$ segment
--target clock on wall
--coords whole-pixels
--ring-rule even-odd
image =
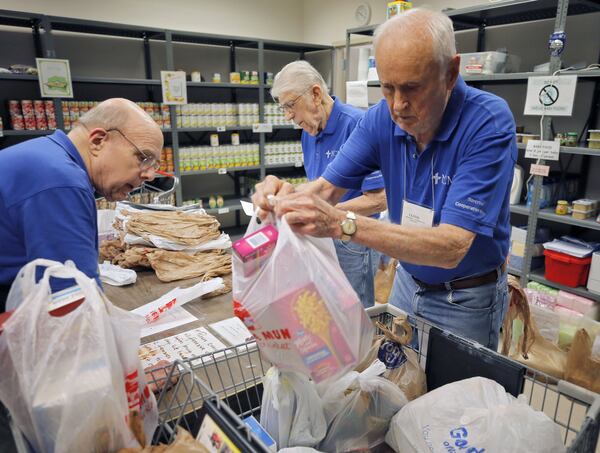
[[[355,18],[359,25],[366,25],[370,22],[371,16],[371,8],[369,4],[365,3],[360,3],[357,7],[355,11]]]

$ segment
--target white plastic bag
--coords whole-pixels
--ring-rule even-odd
[[[107,311],[116,308],[105,302],[94,280],[87,277],[72,266],[38,259],[26,266],[20,271],[7,300],[16,310],[4,326],[4,331],[0,338],[0,359],[4,369],[0,376],[0,398],[9,410],[15,422],[35,449],[40,452],[111,451],[139,445],[127,424],[129,413],[124,377],[127,372],[121,360],[130,362],[130,347],[137,355],[137,346],[130,340],[121,342],[114,330],[118,324],[123,327],[123,316],[111,317]],[[83,297],[83,302],[69,312],[65,306],[60,314],[60,301],[51,292],[49,277],[74,279],[77,287],[62,293],[75,295],[71,301]],[[149,395],[144,401],[145,409],[149,409],[149,422],[157,407],[153,397]],[[37,265],[48,266],[41,281],[35,284],[35,269]],[[135,328],[130,317],[129,332],[119,331],[126,336],[135,337]],[[138,390],[144,391],[145,383],[141,386],[138,379]],[[148,427],[148,432],[154,431],[155,423]],[[139,326],[136,343],[139,345]]]
[[[314,383],[306,377],[296,373],[280,371],[275,367],[271,367],[263,379],[263,396],[261,406],[260,423],[276,442],[278,448],[295,447],[314,447],[326,436],[326,426],[321,399],[317,393]]]
[[[531,453],[557,453],[565,451],[559,428],[549,417],[527,405],[523,395],[518,399],[505,392],[504,388],[495,381],[480,377],[475,377],[446,385],[430,392],[406,405],[393,419],[385,441],[396,451],[444,453],[452,451]]]
[[[257,271],[244,277],[242,261],[235,253],[233,260],[233,277],[234,301],[242,305],[249,316],[240,316],[256,339],[261,352],[268,361],[283,371],[294,371],[311,377],[317,383],[336,378],[353,369],[363,358],[371,345],[374,329],[360,301],[339,265],[331,239],[322,239],[297,235],[291,229],[284,219],[277,222],[278,232],[277,244],[270,257],[266,258]],[[247,233],[253,232],[260,228],[253,217]]]
[[[397,386],[381,376],[387,368],[381,361],[377,360],[361,374],[354,371],[347,374],[335,382],[320,385],[319,390],[323,397],[323,405],[328,428],[326,436],[317,449],[328,452],[341,452],[372,449],[383,442],[392,418],[408,401],[403,393]]]

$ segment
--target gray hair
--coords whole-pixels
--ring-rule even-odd
[[[133,120],[136,116],[141,120],[150,124],[154,124],[152,118],[142,109],[133,102],[129,100],[121,98],[112,98],[100,103],[80,117],[78,121],[87,128],[100,127],[106,129],[126,128],[129,122]]]
[[[395,16],[378,26],[374,33],[373,45],[376,50],[380,39],[393,30],[402,30],[406,33],[411,33],[416,29],[422,30],[431,37],[434,56],[443,68],[456,54],[456,46],[453,26],[452,22],[448,16],[440,12],[419,8],[415,8]]]
[[[271,96],[277,100],[282,93],[291,92],[300,95],[305,92],[313,85],[319,85],[324,94],[328,94],[328,87],[320,73],[309,63],[304,60],[299,60],[286,65],[275,75],[273,85],[271,89]]]

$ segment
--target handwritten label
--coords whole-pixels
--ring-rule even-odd
[[[218,169],[218,173],[219,175],[223,175],[227,174],[227,168],[220,168]]]
[[[228,207],[222,207],[224,208],[219,208],[217,212],[219,214],[225,214],[230,212],[230,211]]]
[[[549,174],[550,167],[546,165],[531,164],[530,173],[533,175],[546,176],[550,175]]]
[[[252,125],[252,131],[255,133],[270,133],[274,130],[272,124],[260,123],[256,123]]]
[[[560,145],[559,141],[553,141],[529,140],[527,143],[525,157],[527,158],[549,160],[553,160],[557,161],[559,159]]]

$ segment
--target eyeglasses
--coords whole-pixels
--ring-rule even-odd
[[[281,113],[289,113],[293,111],[296,103],[298,100],[312,88],[312,86],[311,86],[293,100],[284,104],[280,104],[279,103],[278,108]]]
[[[156,159],[153,155],[148,155],[138,148],[120,129],[116,128],[106,129],[106,132],[116,131],[128,142],[133,146],[136,151],[142,158],[139,165],[141,170],[145,171],[151,168],[155,171],[159,170],[161,165],[160,161]]]

